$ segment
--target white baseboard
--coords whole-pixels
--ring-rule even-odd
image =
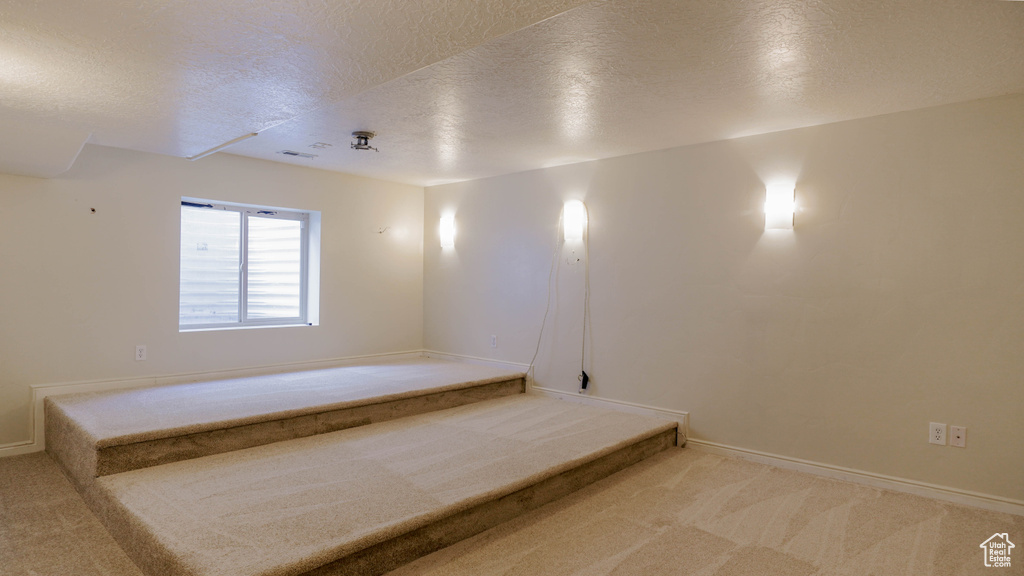
[[[1001,497],[864,471],[730,446],[698,439],[689,439],[688,447],[714,454],[734,457],[769,465],[851,482],[955,503],[1000,512],[1024,516],[1024,501]]]
[[[10,456],[15,456],[39,451],[43,449],[37,447],[37,444],[34,440],[26,441],[0,445],[0,458]]]
[[[689,438],[689,412],[667,409],[536,386],[529,371],[529,365],[433,351],[424,351],[424,355],[449,360],[479,363],[527,372],[527,391],[545,396],[665,419],[679,423],[680,434],[678,444],[713,453],[741,458],[779,467],[852,482],[956,503],[979,508],[1018,515],[1024,515],[1024,501],[1017,500],[842,467],[735,447],[702,440]]]
[[[527,380],[530,381],[529,372],[529,364],[520,363],[490,359],[471,356],[446,353],[432,350],[422,350],[422,355],[426,357],[479,364],[521,372],[527,373]]]
[[[423,354],[427,357],[480,364],[527,373],[526,384],[526,392],[558,399],[659,418],[665,420],[678,422],[677,445],[682,446],[686,443],[688,432],[688,412],[665,409],[627,402],[565,392],[548,388],[536,386],[532,378],[529,364],[518,363],[428,350],[424,350]]]
[[[534,386],[528,364],[496,360],[429,350],[410,351],[354,356],[307,362],[274,364],[248,368],[176,374],[139,378],[32,385],[31,440],[22,442],[0,445],[0,458],[45,450],[45,436],[43,400],[52,395],[177,384],[344,366],[372,360],[388,361],[427,357],[488,365],[526,373],[527,392],[565,400],[674,421],[679,424],[678,444],[711,453],[741,458],[761,463],[813,474],[1010,514],[1024,515],[1024,501],[990,495],[773,454],[689,438],[689,412],[667,409]]]
[[[677,439],[677,446],[683,446],[687,442],[689,426],[689,416],[688,412],[661,408],[576,393],[571,393],[533,385],[529,392],[552,398],[631,413],[646,416],[655,417],[664,420],[673,421],[678,424]]]
[[[410,351],[353,356],[306,362],[284,363],[245,368],[176,374],[124,379],[86,381],[32,385],[30,421],[31,438],[27,441],[0,446],[0,457],[14,456],[45,450],[45,428],[43,402],[46,397],[53,395],[147,387],[256,376],[278,373],[340,367],[373,360],[390,361],[424,357],[423,350]]]

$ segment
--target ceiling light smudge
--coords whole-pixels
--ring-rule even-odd
[[[300,158],[312,159],[318,157],[318,155],[290,150],[282,150],[277,152],[280,154],[289,156],[302,157]]]

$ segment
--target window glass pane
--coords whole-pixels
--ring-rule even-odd
[[[179,324],[186,325],[239,322],[239,283],[241,215],[237,212],[182,206],[181,221]]]
[[[248,222],[248,291],[247,314],[249,319],[282,318],[298,318],[301,313],[300,303],[301,285],[301,240],[302,234],[301,221],[250,216]]]

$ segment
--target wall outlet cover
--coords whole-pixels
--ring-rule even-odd
[[[950,446],[965,448],[966,446],[966,427],[960,426],[950,426]]]
[[[929,425],[929,442],[935,444],[942,445],[946,445],[946,424],[931,422]]]

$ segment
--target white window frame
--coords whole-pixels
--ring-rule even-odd
[[[318,266],[310,267],[311,227],[319,238],[319,213],[311,211],[252,205],[187,197],[181,197],[181,206],[236,212],[241,214],[240,239],[239,292],[239,320],[234,322],[199,324],[181,324],[180,298],[181,282],[180,276],[181,256],[179,251],[179,332],[279,326],[312,326],[316,324],[310,313],[310,298],[311,270],[316,270],[315,279],[319,280]],[[248,232],[250,216],[300,221],[301,234],[300,271],[300,315],[296,317],[286,317],[255,319],[248,319]],[[179,214],[179,231],[181,219]]]

